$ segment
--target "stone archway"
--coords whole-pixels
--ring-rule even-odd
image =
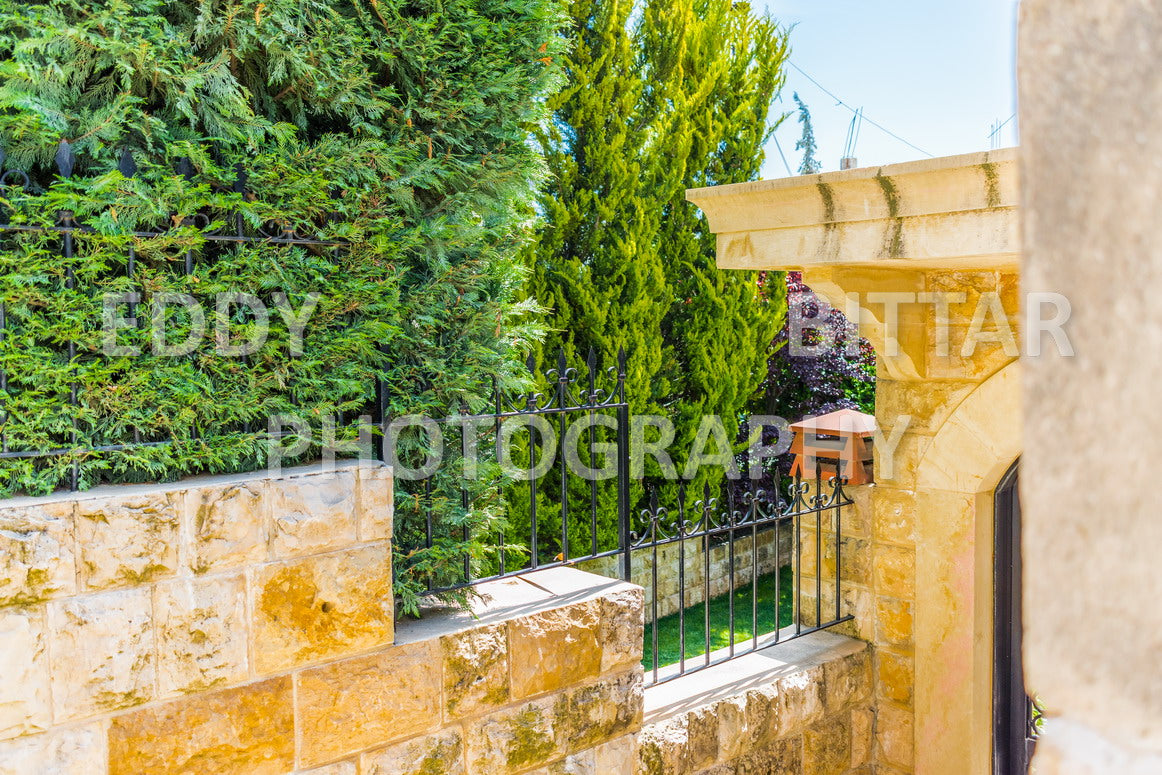
[[[1014,361],[978,386],[953,411],[937,431],[919,463],[916,476],[916,589],[915,634],[916,772],[961,772],[982,775],[991,772],[993,657],[994,490],[1021,453],[1020,398],[1020,363]]]

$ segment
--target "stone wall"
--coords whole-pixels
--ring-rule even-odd
[[[636,774],[644,775],[872,775],[875,716],[872,706],[872,661],[868,645],[829,633],[818,633],[797,641],[751,654],[702,673],[677,679],[674,686],[661,685],[647,690],[647,722],[640,735]]]
[[[321,717],[332,709],[317,702],[340,673],[370,681],[399,652],[391,646],[394,633],[391,574],[392,491],[390,470],[380,466],[350,466],[331,471],[289,470],[275,479],[260,475],[202,478],[166,485],[99,488],[85,493],[4,501],[0,510],[0,772],[4,775],[119,775],[123,773],[206,772],[284,773],[324,760],[336,738],[353,735]]]
[[[730,588],[730,553],[726,543],[711,544],[709,562],[707,567],[705,538],[694,538],[657,547],[656,558],[653,548],[633,551],[631,569],[632,581],[646,590],[645,613],[646,621],[652,621],[654,608],[652,596],[656,590],[657,617],[663,617],[677,612],[681,604],[680,565],[685,564],[685,608],[703,602],[706,596],[706,578],[710,579],[709,590],[711,599],[727,594]],[[749,584],[756,561],[759,576],[775,572],[775,568],[792,563],[793,534],[786,524],[777,529],[771,527],[758,532],[754,540],[747,530],[739,531],[734,547],[734,585],[736,589]],[[611,578],[619,577],[621,557],[608,556],[578,563],[580,569]],[[752,553],[755,542],[758,547],[757,559]],[[654,587],[654,564],[658,569]],[[779,539],[776,553],[776,534]]]

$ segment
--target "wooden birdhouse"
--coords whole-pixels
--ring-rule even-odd
[[[791,448],[794,457],[791,474],[807,480],[815,478],[818,470],[824,481],[838,472],[851,486],[873,482],[873,446],[876,423],[874,416],[849,409],[844,409],[801,421],[790,425],[794,435]]]

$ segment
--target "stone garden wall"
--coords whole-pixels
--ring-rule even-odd
[[[869,775],[873,774],[875,717],[873,706],[871,649],[864,643],[828,633],[817,633],[804,639],[755,653],[648,690],[646,724],[639,738],[636,775]]]
[[[4,775],[109,775],[179,772],[287,773],[330,758],[339,740],[358,739],[353,718],[336,711],[340,696],[360,680],[372,684],[395,658],[391,571],[392,488],[390,470],[381,466],[349,466],[332,471],[288,470],[281,476],[253,475],[196,479],[168,485],[106,487],[78,494],[5,501],[0,509],[0,772]],[[370,705],[398,702],[381,693],[395,676],[367,696]]]

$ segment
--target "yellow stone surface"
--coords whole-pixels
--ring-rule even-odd
[[[877,486],[873,498],[873,528],[876,541],[911,546],[915,546],[916,496],[914,491]]]
[[[879,755],[884,763],[910,770],[913,764],[913,721],[911,711],[903,709],[889,703],[880,703],[877,709],[876,738]]]
[[[115,717],[109,729],[109,751],[110,775],[140,775],[144,773],[174,775],[284,775],[294,769],[295,736],[291,678],[282,677],[237,688],[182,699]]]
[[[48,602],[48,620],[52,666],[51,680],[55,723],[84,718],[105,711],[126,708],[154,699],[156,680],[156,653],[152,616],[151,593],[149,587],[137,587]]]
[[[368,650],[392,642],[394,613],[391,583],[390,545],[381,543],[326,554],[268,564],[256,569],[251,583],[252,641],[256,670],[262,675],[320,660]]]
[[[0,605],[26,604],[75,592],[76,584],[74,561],[73,526],[74,503],[69,501],[30,506],[0,509]]]
[[[902,599],[913,599],[915,591],[915,551],[904,547],[882,545],[875,548],[874,569],[875,586],[877,594]]]
[[[358,535],[362,542],[392,538],[394,506],[393,472],[389,466],[365,463],[357,470],[358,482]]]
[[[44,733],[29,735],[0,743],[0,775],[106,775],[108,770],[107,735],[102,721],[54,729]]]
[[[247,638],[245,580],[241,574],[233,576],[173,580],[155,585],[153,593],[153,608],[157,639],[159,696],[163,697],[202,691],[222,685],[240,682],[247,677]]]
[[[191,511],[191,544],[189,562],[194,573],[203,573],[221,568],[238,567],[260,563],[267,558],[265,529],[268,519],[267,511],[269,507],[267,494],[271,483],[260,481],[249,481],[225,485],[192,488],[186,492],[186,508]]]
[[[509,657],[513,697],[521,698],[559,689],[598,675],[602,667],[600,601],[592,601],[584,604],[562,607],[509,621]]]
[[[898,654],[880,648],[875,656],[877,696],[910,708],[912,702],[914,677],[913,656]]]
[[[473,629],[443,637],[440,641],[443,661],[444,691],[444,710],[448,718],[460,718],[501,706],[510,699],[509,684],[507,628],[503,623]]]
[[[914,620],[912,602],[884,597],[877,597],[875,606],[876,624],[876,636],[878,641],[901,647],[911,646],[913,641]]]
[[[83,590],[97,590],[135,585],[175,575],[178,568],[179,520],[180,494],[160,491],[133,496],[113,496],[81,500],[77,505],[75,527],[78,579]]]
[[[270,483],[271,515],[270,548],[275,557],[282,558],[308,555],[348,546],[356,542],[356,473],[350,469],[328,472],[313,472],[276,480]]]
[[[361,775],[464,775],[466,771],[464,766],[463,737],[458,727],[431,735],[422,736],[394,746],[364,754],[360,758]]]
[[[45,612],[43,607],[0,609],[0,740],[48,729],[52,720]]]
[[[438,728],[442,722],[441,693],[441,656],[436,641],[422,641],[417,643],[393,647],[375,654],[352,658],[297,673],[296,710],[300,735],[300,765],[311,766]]]

